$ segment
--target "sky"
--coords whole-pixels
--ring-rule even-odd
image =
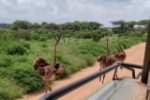
[[[130,21],[134,20],[136,21],[144,19],[149,19],[150,17],[150,0],[0,0],[0,23],[11,23],[15,21],[16,20],[26,20],[35,23],[35,22],[40,23],[46,21],[44,22],[53,23],[58,23],[58,24],[67,22],[80,21],[95,21],[101,23],[105,26],[111,26],[111,21],[115,21],[120,20]]]

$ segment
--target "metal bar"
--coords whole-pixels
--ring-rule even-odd
[[[134,78],[136,78],[135,75],[135,70],[132,68],[124,66],[124,68],[125,68],[131,71],[132,73],[132,78],[136,79]]]
[[[141,65],[134,64],[124,63],[124,62],[120,64],[123,66],[135,68],[142,69],[144,67]]]
[[[131,69],[132,68],[127,68],[127,66],[131,67],[135,68],[133,67],[141,69],[143,67],[139,65],[130,64],[126,63],[116,63],[112,65],[104,69],[102,69],[102,70],[95,73],[93,73],[93,74],[81,79],[69,84],[70,85],[67,85],[59,89],[52,91],[51,93],[44,96],[39,100],[55,100],[60,97],[77,88],[96,78],[97,77],[101,76],[101,75],[105,74],[113,69],[118,67],[118,66],[122,65],[123,67],[126,66],[125,68],[130,69],[130,71],[132,71],[133,78],[135,75],[133,75],[134,73],[135,74],[133,70],[131,70]]]
[[[93,74],[81,79],[74,82],[70,84],[59,89],[53,91],[49,94],[48,94],[41,98],[41,100],[55,100],[60,97],[69,92],[72,90],[73,90],[90,81],[101,75],[103,75],[103,74],[108,72],[120,65],[120,63],[116,63],[112,65],[111,66],[101,70],[102,71],[99,71]]]

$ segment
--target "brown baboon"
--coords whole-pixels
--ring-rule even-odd
[[[100,70],[101,70],[111,65],[115,62],[114,55],[109,55],[109,50],[108,43],[108,39],[106,39],[106,54],[102,54],[99,56],[98,56],[97,60],[100,64]],[[102,83],[104,82],[105,75],[104,73]],[[99,78],[99,81],[101,81],[101,75]]]
[[[119,38],[118,37],[118,44],[119,48],[118,46],[118,52],[114,54],[115,60],[115,62],[124,62],[125,58],[126,58],[126,54],[123,49],[123,48],[120,43]],[[114,73],[115,75],[113,76],[117,78],[117,69],[119,68],[116,68]],[[124,68],[120,66],[121,70],[122,69]]]
[[[45,83],[46,92],[46,94],[49,87],[50,92],[52,90],[49,84],[49,80],[55,80],[56,76],[60,75],[64,73],[64,64],[60,63],[56,63],[55,65],[51,64],[53,65],[48,64],[47,61],[42,58],[37,58],[34,62],[33,64],[34,70],[38,70],[41,77]]]
[[[62,63],[56,63],[56,49],[57,45],[59,42],[61,35],[57,36],[59,37],[55,37],[56,42],[54,46],[54,62],[53,64],[49,64],[47,61],[40,57],[35,60],[33,64],[34,70],[38,70],[41,77],[45,83],[46,93],[47,95],[47,91],[49,88],[50,92],[52,90],[49,84],[49,80],[55,80],[56,76],[58,76],[64,73],[65,69],[64,64]]]
[[[126,54],[123,49],[122,45],[121,45],[118,37],[118,52],[114,54],[116,62],[124,62],[125,58],[126,58]]]

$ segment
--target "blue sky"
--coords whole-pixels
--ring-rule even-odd
[[[76,21],[76,20],[83,21],[94,21],[102,23],[105,26],[111,26],[110,21],[123,20],[129,21],[131,20],[135,20],[148,19],[150,16],[150,0],[0,0],[0,23],[11,23],[16,20],[18,19],[23,20],[27,20],[33,22],[38,22],[40,23],[44,21],[51,23],[60,23]]]

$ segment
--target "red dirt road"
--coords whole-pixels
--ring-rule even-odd
[[[85,96],[86,96],[96,89],[97,89],[97,87],[101,86],[101,81],[100,83],[98,78],[94,80],[77,89],[62,97],[58,100],[83,100]],[[82,78],[95,72],[99,71],[99,65],[98,63],[94,63],[96,64],[92,67],[88,67],[76,73],[75,73],[68,78],[61,80],[60,80],[53,82],[52,86],[53,90],[54,90],[61,87],[66,85],[74,81]],[[127,55],[125,62],[130,63],[138,64],[142,65],[143,63],[145,48],[145,43],[140,43],[136,45],[135,45],[130,48],[126,49],[125,51]],[[17,100],[37,100],[45,94],[45,92],[46,91],[42,90],[34,93],[28,94],[24,96],[23,97],[23,98]],[[118,77],[131,77],[131,72],[125,69],[122,70],[121,71],[119,67],[118,72]],[[112,79],[112,76],[114,71],[112,71],[107,74],[106,73],[105,82]],[[141,70],[136,70],[136,75],[139,71]]]

